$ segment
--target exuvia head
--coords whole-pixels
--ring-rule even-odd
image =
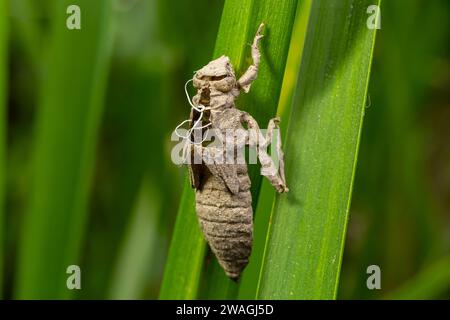
[[[228,92],[236,87],[237,83],[233,68],[230,62],[230,59],[226,56],[221,56],[221,57],[208,63],[208,64],[196,72],[193,78],[193,86],[199,90],[214,89],[218,91],[224,92]]]

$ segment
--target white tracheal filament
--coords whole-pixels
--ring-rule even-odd
[[[183,149],[183,157],[186,161],[188,148],[191,144],[197,145],[201,145],[208,137],[207,131],[202,140],[198,142],[191,140],[191,137],[194,131],[194,130],[208,128],[211,124],[211,123],[201,126],[202,122],[204,113],[204,111],[210,110],[210,108],[200,104],[201,105],[195,106],[192,102],[187,89],[188,84],[194,80],[190,79],[185,84],[185,93],[188,101],[192,109],[200,113],[199,117],[190,128],[184,136],[177,131],[186,123],[191,123],[192,120],[189,119],[185,120],[178,125],[175,130],[175,133],[177,136],[185,141],[185,145]]]

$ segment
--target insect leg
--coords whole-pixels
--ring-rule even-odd
[[[276,129],[277,138],[276,141],[276,150],[278,158],[279,164],[279,168],[278,172],[280,177],[284,183],[287,192],[287,190],[285,177],[284,162],[284,153],[282,149],[282,145],[281,136],[279,128],[280,119],[281,118],[277,117],[272,119],[269,122],[267,131],[266,136],[266,149],[272,140],[273,136],[273,130]]]
[[[249,130],[248,140],[248,144],[257,148],[258,157],[261,163],[261,174],[266,177],[267,177],[270,182],[279,193],[285,192],[289,191],[284,180],[284,168],[283,157],[282,153],[279,154],[280,162],[280,167],[283,167],[281,176],[269,154],[267,153],[266,149],[268,145],[270,140],[266,140],[266,137],[264,137],[259,128],[258,124],[255,119],[245,112],[242,113],[241,121],[246,124]],[[273,130],[276,125],[276,120],[272,121],[269,137],[273,134]],[[281,144],[279,147],[281,152]]]
[[[260,64],[261,54],[258,45],[260,40],[263,36],[262,33],[262,29],[265,24],[261,23],[256,34],[251,47],[253,63],[239,79],[238,82],[239,87],[243,89],[247,94],[249,91],[252,83],[257,77],[259,65]]]

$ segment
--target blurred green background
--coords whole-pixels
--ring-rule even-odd
[[[177,124],[188,117],[189,109],[182,86],[192,73],[211,59],[223,5],[223,0],[170,1],[156,0],[75,0],[82,8],[82,31],[65,29],[66,7],[73,2],[62,0],[0,0],[0,86],[5,88],[4,128],[0,125],[4,157],[0,177],[4,180],[3,213],[0,217],[2,288],[2,298],[34,298],[49,288],[50,296],[81,299],[157,299],[186,169],[172,165],[170,134]],[[338,296],[342,299],[373,298],[450,298],[450,48],[450,2],[445,0],[383,0],[381,12],[381,28],[378,32],[353,194]],[[61,266],[80,265],[82,272],[82,290],[70,292],[57,284],[68,277],[63,268],[56,269],[53,261],[61,261]],[[368,290],[366,267],[379,264],[382,272],[382,290]]]

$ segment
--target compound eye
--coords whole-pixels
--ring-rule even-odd
[[[235,79],[232,77],[225,77],[220,80],[214,82],[214,86],[216,89],[217,90],[223,92],[227,92],[231,91],[234,87],[236,83],[235,84]]]
[[[223,76],[215,76],[211,77],[211,80],[214,81],[219,81],[224,79],[228,76],[224,75],[221,75]]]

